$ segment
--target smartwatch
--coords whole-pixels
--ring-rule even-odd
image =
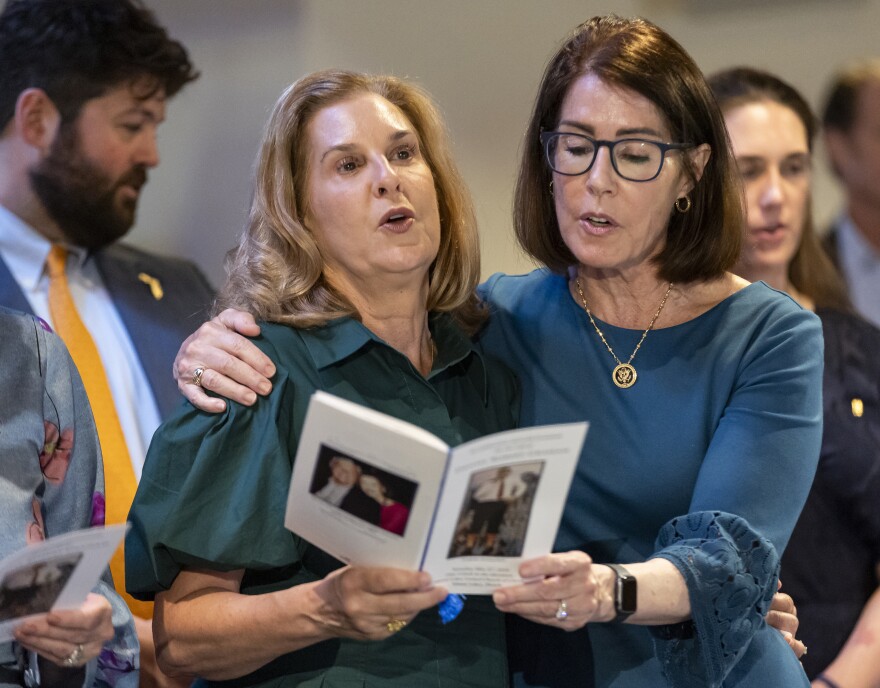
[[[637,611],[637,579],[627,569],[618,564],[605,564],[614,571],[616,578],[614,592],[614,601],[616,616],[610,621],[613,623],[620,623]]]

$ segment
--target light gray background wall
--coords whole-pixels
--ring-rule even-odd
[[[152,250],[186,256],[198,262],[216,285],[223,280],[222,262],[225,251],[237,241],[249,204],[252,165],[265,118],[283,87],[309,71],[330,67],[389,73],[414,79],[432,93],[446,115],[460,164],[477,202],[483,242],[483,273],[525,271],[531,265],[515,248],[510,229],[511,193],[521,136],[544,64],[567,32],[586,17],[612,11],[625,16],[642,15],[664,27],[687,48],[706,72],[743,63],[771,69],[800,88],[814,105],[819,105],[828,79],[839,65],[851,58],[879,52],[880,0],[577,0],[145,0],[171,33],[186,44],[203,76],[171,102],[160,136],[161,163],[146,186],[132,242]],[[815,204],[820,228],[836,210],[840,196],[819,152]]]

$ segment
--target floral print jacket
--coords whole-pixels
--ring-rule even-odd
[[[104,480],[100,450],[93,418],[80,377],[64,345],[41,319],[0,308],[0,433],[0,558],[30,544],[68,531],[104,524]],[[93,688],[138,686],[138,644],[131,615],[121,598],[114,592],[108,571],[95,591],[111,601],[116,638],[108,643],[100,657],[87,666],[85,686]],[[0,659],[15,655],[13,647],[0,645]],[[31,685],[38,685],[38,676],[30,669],[25,677]]]

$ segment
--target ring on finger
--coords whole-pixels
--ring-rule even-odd
[[[66,658],[62,662],[64,666],[79,666],[84,658],[85,654],[83,644],[77,644]]]
[[[567,608],[567,604],[565,600],[560,600],[555,613],[555,618],[560,621],[564,621],[568,618],[569,614]]]
[[[202,385],[202,377],[205,371],[204,367],[197,367],[193,372],[191,379],[191,384],[201,387]]]
[[[394,618],[390,618],[386,624],[386,628],[389,633],[396,633],[403,629],[403,628],[407,626],[407,621],[399,619]]]

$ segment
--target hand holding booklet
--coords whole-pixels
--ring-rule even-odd
[[[487,594],[498,587],[522,582],[517,569],[523,560],[550,553],[588,426],[586,422],[532,427],[493,434],[451,448],[436,436],[410,423],[319,391],[311,399],[295,460],[284,526],[345,563],[429,571],[434,581],[454,593]]]
[[[59,609],[72,609],[80,606],[97,583],[107,566],[111,556],[119,545],[127,529],[125,524],[72,531],[20,549],[0,561],[0,643],[12,640],[14,629],[25,619]]]

